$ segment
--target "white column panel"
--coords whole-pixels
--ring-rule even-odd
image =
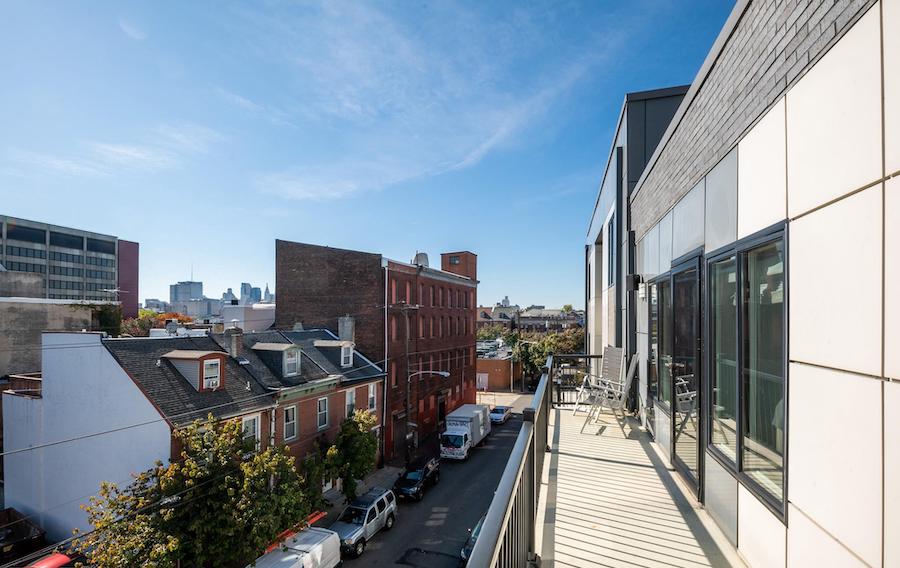
[[[790,505],[789,510],[790,525],[788,531],[788,565],[794,567],[810,567],[817,566],[833,568],[862,568],[867,566],[834,539],[814,524],[801,511]]]
[[[658,260],[659,264],[658,269],[658,274],[663,274],[669,271],[671,267],[673,245],[673,212],[671,211],[658,223],[659,239]]]
[[[884,354],[885,375],[900,380],[900,347],[900,328],[896,324],[900,319],[900,294],[896,293],[898,284],[900,280],[900,177],[896,177],[885,182],[885,272],[884,277],[887,287],[885,298],[884,314],[885,320],[885,344],[886,348]]]
[[[705,459],[704,497],[704,505],[717,524],[732,544],[737,545],[737,498],[738,483],[735,477],[707,452]]]
[[[789,244],[790,318],[790,359],[874,375],[881,375],[882,260],[882,186],[878,185],[801,218],[791,223]]]
[[[785,102],[783,97],[745,136],[740,142],[738,148],[738,223],[737,238],[742,238],[787,218],[786,198]]]
[[[790,501],[848,548],[873,566],[879,564],[881,556],[882,452],[882,415],[881,398],[882,380],[808,365],[792,363],[790,367],[789,394],[789,481],[788,494]]]
[[[672,254],[673,260],[699,247],[703,246],[705,226],[704,220],[705,204],[705,179],[700,182],[678,202],[673,211],[673,219]]]
[[[885,517],[884,534],[892,536],[885,539],[884,548],[884,566],[900,566],[900,540],[894,535],[900,535],[900,383],[893,382],[884,384],[884,424],[885,428],[884,455],[885,494],[884,499]]]
[[[745,488],[739,484],[738,491],[738,549],[751,568],[770,568],[785,567],[786,543],[786,530],[785,525]]]
[[[881,178],[881,108],[880,21],[878,5],[865,14],[841,39],[787,94],[788,210],[792,218]]]
[[[883,49],[884,53],[885,145],[886,173],[893,173],[900,170],[900,0],[883,0],[882,4],[883,16]]]

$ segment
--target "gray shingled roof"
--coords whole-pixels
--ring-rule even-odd
[[[218,417],[225,417],[270,407],[274,401],[274,395],[230,357],[224,359],[222,389],[210,392],[198,392],[163,355],[174,350],[196,350],[222,352],[221,347],[209,337],[176,337],[171,338],[146,338],[104,339],[103,344],[117,361],[168,420],[176,426],[186,425],[196,419],[205,419],[209,412]]]
[[[242,338],[243,348],[240,355],[249,362],[242,366],[261,383],[268,388],[275,389],[295,386],[310,381],[326,377],[329,373],[314,361],[306,350],[301,349],[301,355],[300,374],[292,377],[283,377],[281,373],[281,355],[252,349],[258,343],[276,343],[291,344],[291,342],[278,331],[244,333]],[[222,334],[213,334],[212,337],[223,349],[227,349],[230,338]]]
[[[313,329],[298,331],[284,331],[280,333],[294,343],[300,345],[304,352],[308,355],[327,372],[334,375],[344,375],[343,383],[350,383],[383,376],[385,374],[380,367],[370,362],[362,355],[358,351],[354,350],[353,366],[348,369],[341,369],[340,352],[340,347],[316,347],[314,344],[316,340],[337,340],[337,336],[327,329]]]

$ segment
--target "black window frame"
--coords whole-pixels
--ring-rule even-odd
[[[706,381],[706,432],[704,436],[706,450],[724,469],[730,473],[768,509],[784,523],[787,519],[789,455],[789,329],[790,287],[789,264],[789,232],[787,222],[780,222],[714,251],[704,258],[705,265],[703,301],[706,314],[710,314],[712,306],[711,273],[710,266],[731,256],[735,257],[738,300],[736,304],[736,325],[737,368],[736,435],[737,443],[735,461],[730,458],[712,444],[712,380]],[[782,467],[782,499],[778,500],[758,482],[743,471],[744,435],[744,415],[743,374],[745,366],[744,355],[744,339],[742,332],[745,317],[744,278],[744,262],[748,252],[778,241],[782,241],[784,253],[784,285],[783,352],[782,361],[784,378],[782,388],[784,421]],[[706,316],[703,320],[704,353],[703,362],[708,377],[713,361],[713,350],[711,344],[710,318]]]
[[[608,225],[607,237],[609,241],[607,249],[607,280],[606,284],[608,287],[614,285],[616,281],[616,260],[617,256],[616,221],[616,215],[614,211],[610,218]]]

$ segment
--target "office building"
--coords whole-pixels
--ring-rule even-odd
[[[8,270],[40,274],[42,278],[42,297],[49,299],[97,301],[116,301],[121,302],[123,317],[136,317],[138,308],[139,244],[103,234],[0,215],[0,264]]]
[[[185,302],[190,300],[203,298],[203,286],[202,282],[196,281],[184,281],[170,285],[170,296],[169,303],[174,304],[181,302]]]

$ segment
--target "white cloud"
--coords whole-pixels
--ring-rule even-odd
[[[292,199],[336,199],[418,178],[473,167],[492,153],[517,144],[552,113],[581,81],[599,70],[625,34],[624,27],[591,30],[587,37],[571,42],[570,52],[545,62],[543,57],[549,46],[558,52],[552,19],[526,10],[514,11],[501,20],[470,13],[456,5],[429,5],[429,9],[399,18],[364,3],[325,2],[264,13],[241,11],[241,21],[246,23],[246,40],[268,64],[285,66],[284,85],[273,85],[272,91],[293,94],[297,104],[285,111],[307,131],[335,133],[334,151],[316,145],[310,154],[296,157],[281,170],[258,175],[258,190]],[[266,106],[224,91],[219,95],[246,109],[259,113]]]
[[[212,146],[222,141],[226,138],[214,129],[190,123],[183,123],[179,124],[162,124],[156,128],[156,132],[160,139],[160,145],[178,150],[201,153],[208,153]]]
[[[176,161],[176,157],[171,153],[163,149],[146,146],[120,144],[98,143],[90,143],[90,148],[100,161],[111,166],[120,166],[128,169],[159,170],[171,167]]]
[[[65,158],[48,154],[15,149],[9,152],[10,161],[26,168],[30,171],[40,174],[53,173],[82,177],[105,177],[109,175],[109,171],[99,162],[85,158]]]
[[[122,18],[119,18],[118,23],[121,30],[130,38],[137,41],[143,41],[148,37],[146,33],[138,27]]]
[[[273,124],[285,126],[295,126],[290,120],[289,114],[280,109],[270,106],[259,104],[243,96],[228,90],[217,86],[214,90],[218,96],[227,102],[251,113],[258,114]]]

